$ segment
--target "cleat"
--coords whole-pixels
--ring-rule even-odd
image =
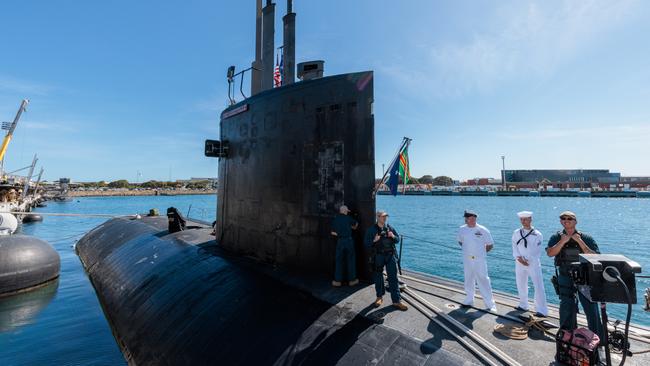
[[[359,280],[358,279],[354,279],[354,280],[349,281],[349,286],[354,286],[358,284],[359,282]]]
[[[336,287],[340,287],[341,286],[341,282],[337,281],[332,281],[332,286]]]
[[[381,298],[377,298],[373,304],[376,307],[378,307],[382,305],[383,301],[383,299]]]
[[[406,305],[401,302],[397,302],[399,303],[393,303],[393,306],[397,308],[398,310],[403,311],[405,311],[409,308]]]

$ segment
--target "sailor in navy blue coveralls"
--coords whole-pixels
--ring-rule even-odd
[[[358,225],[357,221],[348,215],[349,211],[348,206],[342,205],[339,211],[332,223],[332,229],[331,234],[337,238],[336,254],[335,259],[335,278],[331,285],[336,287],[341,286],[342,281],[347,280],[350,287],[359,283],[356,275],[356,261],[354,243],[352,239],[352,230],[356,229]],[[343,279],[343,269],[346,268],[347,278]]]
[[[377,300],[373,303],[377,307],[381,305],[383,301],[383,295],[386,293],[383,272],[384,266],[386,269],[393,306],[403,311],[407,310],[407,306],[401,302],[397,272],[397,256],[395,246],[399,241],[399,236],[395,229],[391,227],[387,223],[388,214],[382,210],[377,213],[377,223],[368,229],[365,236],[364,243],[367,248],[371,249],[374,277]]]

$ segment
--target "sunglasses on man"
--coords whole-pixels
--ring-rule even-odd
[[[572,221],[576,219],[572,217],[571,217],[560,217],[561,220],[566,221]]]

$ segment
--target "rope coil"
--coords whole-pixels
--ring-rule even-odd
[[[551,338],[555,338],[555,335],[543,326],[544,319],[533,316],[530,316],[529,320],[522,324],[497,324],[494,328],[494,332],[498,333],[502,335],[511,339],[522,340],[528,338],[528,334],[530,329],[535,329],[539,331],[543,334]]]

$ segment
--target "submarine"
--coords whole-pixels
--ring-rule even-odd
[[[227,71],[230,104],[220,114],[220,135],[206,139],[204,156],[219,159],[216,223],[212,224],[190,219],[180,226],[174,217],[158,216],[117,217],[98,225],[77,242],[75,250],[95,291],[115,339],[129,365],[550,365],[556,350],[555,339],[541,330],[531,330],[528,338],[515,341],[494,334],[495,323],[527,324],[511,311],[519,301],[510,294],[494,292],[499,311],[460,307],[464,295],[462,283],[406,270],[402,274],[404,300],[412,307],[401,313],[388,304],[376,308],[371,305],[375,297],[368,257],[360,235],[374,223],[375,209],[374,113],[374,72],[364,71],[325,76],[325,63],[320,60],[295,64],[295,14],[291,0],[283,19],[283,57],[282,86],[273,87],[275,3],[256,0],[255,58],[250,67],[236,74],[234,66]],[[353,236],[361,284],[334,289],[330,284],[334,269],[335,240],[329,235],[331,219],[343,203],[352,210],[360,226]],[[650,328],[631,324],[630,337],[631,351],[650,347]],[[627,364],[649,364],[650,355],[640,353],[628,358]],[[251,75],[250,95],[245,95],[241,88],[246,71]],[[548,321],[556,323],[559,316],[557,307],[551,306]],[[236,101],[236,78],[240,77],[241,101]],[[579,315],[579,324],[586,325],[586,319]]]

